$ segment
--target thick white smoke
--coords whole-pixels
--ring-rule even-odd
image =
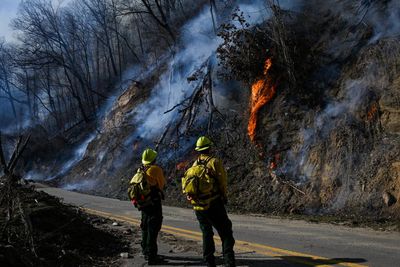
[[[194,88],[187,83],[187,78],[211,56],[219,45],[220,41],[216,36],[213,31],[211,16],[209,9],[205,9],[200,15],[185,25],[182,32],[182,40],[181,38],[182,47],[173,57],[169,64],[168,71],[162,74],[158,83],[153,89],[150,99],[136,108],[137,115],[134,119],[136,124],[139,126],[135,135],[145,139],[152,139],[161,133],[168,123],[172,122],[178,111],[174,111],[166,114],[163,113],[168,110],[185,99],[192,93]]]
[[[167,126],[176,117],[178,110],[165,114],[163,113],[173,107],[189,96],[190,96],[194,89],[192,85],[188,84],[187,78],[203,64],[208,58],[214,54],[218,46],[222,40],[215,35],[209,8],[207,6],[199,15],[184,26],[182,31],[181,46],[178,51],[173,57],[169,64],[168,70],[162,74],[158,83],[152,90],[152,94],[148,101],[139,106],[136,110],[135,124],[139,126],[134,136],[139,136],[142,138],[150,140],[158,137]],[[267,7],[264,1],[239,1],[238,7],[248,22],[252,25],[264,22],[270,16],[270,12]],[[283,9],[299,9],[302,1],[292,1],[287,0],[279,2]]]
[[[74,183],[68,183],[62,186],[63,189],[72,191],[73,190],[89,190],[95,187],[97,183],[97,181],[93,180],[84,180]]]

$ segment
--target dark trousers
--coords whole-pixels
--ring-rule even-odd
[[[205,261],[211,264],[215,264],[215,259],[214,255],[215,249],[215,244],[213,238],[213,227],[216,229],[222,241],[222,245],[224,260],[225,264],[229,266],[235,266],[235,257],[233,248],[235,243],[233,236],[232,228],[232,224],[227,215],[227,213],[223,203],[221,199],[215,199],[211,204],[209,209],[204,211],[195,211],[196,216],[199,222],[203,237],[203,256]]]
[[[162,225],[162,208],[161,201],[157,201],[152,205],[144,208],[141,212],[141,225],[140,225],[142,232],[142,239],[141,243],[142,249],[143,254],[150,259],[156,256],[158,251],[157,242],[157,237]]]

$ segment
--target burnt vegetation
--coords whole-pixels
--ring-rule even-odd
[[[193,143],[198,135],[209,135],[216,144],[215,152],[223,159],[229,174],[229,210],[237,212],[252,212],[274,214],[326,214],[352,220],[387,220],[400,217],[399,131],[399,86],[398,69],[400,57],[398,29],[377,26],[387,14],[395,1],[335,1],[335,7],[328,1],[304,1],[300,7],[283,7],[276,0],[261,1],[255,4],[264,18],[257,23],[250,23],[245,11],[238,8],[232,10],[232,1],[195,1],[161,0],[124,1],[120,0],[81,0],[67,6],[55,6],[44,0],[23,1],[20,14],[13,23],[19,34],[20,44],[3,43],[0,47],[0,100],[7,104],[9,112],[0,114],[5,125],[15,121],[17,133],[25,122],[30,123],[31,141],[22,157],[23,137],[11,157],[3,156],[0,163],[4,170],[3,183],[3,203],[10,225],[17,220],[24,231],[25,248],[32,255],[39,254],[35,248],[33,222],[18,219],[29,218],[20,199],[29,191],[20,191],[19,178],[13,171],[19,166],[44,172],[70,162],[70,155],[74,155],[74,146],[91,132],[93,137],[76,162],[52,181],[55,185],[76,184],[83,181],[94,181],[95,186],[77,189],[94,194],[126,199],[126,186],[140,161],[140,151],[147,146],[156,146],[168,178],[167,203],[182,206],[187,205],[181,194],[180,178],[194,159]],[[214,35],[219,37],[219,46],[209,57],[194,64],[192,74],[184,76],[183,88],[170,88],[169,95],[162,95],[162,101],[170,103],[160,116],[172,115],[165,125],[161,118],[149,123],[155,133],[138,133],[153,109],[159,108],[160,103],[151,103],[158,93],[152,88],[169,87],[188,66],[179,53],[189,45],[182,28],[193,16],[205,10]],[[132,65],[150,67],[127,80],[123,75]],[[188,92],[182,99],[169,99],[176,89]],[[108,114],[102,114],[102,107],[110,100]],[[10,238],[17,238],[12,227],[7,227]],[[144,119],[135,121],[136,114],[141,114]],[[194,54],[202,54],[198,46]],[[7,146],[6,155],[12,154]],[[14,133],[7,136],[15,140]],[[4,158],[12,158],[8,164]]]
[[[38,192],[14,171],[29,141],[30,136],[26,137],[21,136],[16,143],[15,148],[8,162],[3,151],[2,137],[0,132],[0,170],[3,174],[0,179],[0,263],[4,266],[109,266],[113,264],[113,259],[128,246],[117,233],[110,233],[93,226],[94,220],[81,212],[79,208],[65,206],[57,199],[43,192]]]
[[[1,43],[0,48],[0,90],[2,103],[12,110],[11,116],[2,115],[1,119],[3,124],[17,125],[17,129],[29,123],[42,125],[51,136],[59,135],[66,136],[71,129],[95,122],[98,115],[98,110],[113,92],[115,82],[122,81],[124,70],[135,64],[151,64],[157,60],[163,52],[173,49],[176,40],[177,30],[205,1],[198,1],[189,8],[187,4],[177,0],[110,1],[98,0],[73,1],[68,4],[58,5],[47,0],[23,1],[18,15],[12,23],[17,33],[18,43]]]

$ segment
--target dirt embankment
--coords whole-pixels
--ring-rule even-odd
[[[80,207],[65,205],[59,199],[49,195],[30,185],[17,188],[20,206],[24,211],[24,219],[19,215],[18,211],[14,211],[9,222],[6,216],[8,208],[6,201],[3,201],[0,207],[0,228],[5,229],[0,240],[0,266],[8,266],[28,267],[35,266],[66,266],[70,267],[77,266],[144,266],[146,262],[141,252],[141,229],[126,222],[112,220],[85,213]],[[159,251],[163,256],[167,265],[202,265],[201,244],[195,241],[179,239],[170,234],[160,232],[159,245]],[[26,234],[28,230],[32,235]]]
[[[5,266],[120,266],[120,253],[129,251],[129,245],[132,240],[132,231],[126,233],[112,226],[112,221],[83,214],[78,207],[65,206],[57,199],[45,193],[36,191],[29,187],[18,188],[21,206],[25,211],[25,218],[14,215],[5,228],[7,207],[4,200],[0,207],[0,227],[6,231],[2,233],[6,238],[0,240],[0,265]],[[31,232],[31,236],[25,234],[28,228]],[[29,228],[23,222],[29,222]]]

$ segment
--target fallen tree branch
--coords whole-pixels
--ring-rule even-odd
[[[168,124],[168,125],[163,133],[159,139],[156,143],[155,149],[158,150],[159,145],[162,143],[168,132],[170,128],[171,124]]]
[[[213,66],[211,56],[191,75],[187,79],[189,83],[197,82],[195,85],[193,90],[190,95],[180,102],[176,104],[171,108],[164,112],[164,115],[179,108],[178,113],[178,118],[174,117],[172,122],[167,126],[156,143],[156,148],[158,148],[169,136],[171,140],[175,138],[178,140],[183,136],[188,134],[193,128],[200,115],[208,114],[208,121],[206,126],[207,134],[211,134],[213,127],[213,123],[216,119],[220,119],[222,123],[226,124],[224,115],[218,109],[214,102],[213,95],[213,79],[212,81]],[[218,127],[219,130],[224,127]]]
[[[306,193],[298,188],[294,185],[293,184],[291,181],[287,180],[285,180],[277,175],[274,171],[270,171],[270,173],[271,177],[279,183],[282,183],[287,185],[291,187],[291,188],[304,195],[306,195]]]
[[[10,159],[8,163],[7,168],[11,173],[13,171],[10,168],[12,162],[14,162],[14,161],[17,156],[18,152],[20,149],[22,143],[23,137],[21,134],[18,138],[18,140],[15,146],[14,150]]]
[[[26,216],[25,211],[22,206],[22,205],[19,194],[17,191],[16,196],[16,200],[18,208],[20,215],[21,218],[25,228],[26,237],[30,248],[35,257],[38,257],[36,251],[33,238],[33,230],[32,223],[29,216]]]

